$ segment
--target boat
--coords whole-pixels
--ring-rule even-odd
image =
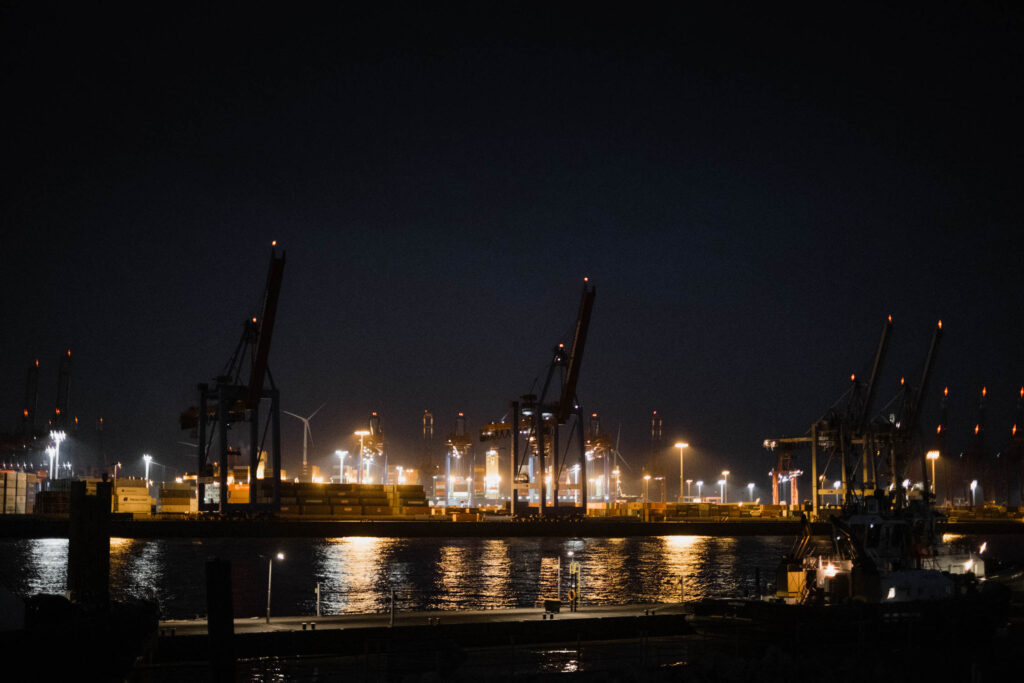
[[[974,593],[985,580],[984,544],[975,549],[962,543],[945,542],[936,529],[941,514],[927,503],[926,497],[892,498],[877,490],[873,495],[848,503],[841,514],[832,518],[831,551],[815,553],[808,523],[804,525],[804,532],[789,555],[781,563],[777,574],[776,599],[787,604],[814,605],[834,605],[852,602],[883,604],[945,600]]]

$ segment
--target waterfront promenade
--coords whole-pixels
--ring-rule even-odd
[[[357,655],[398,644],[406,650],[452,647],[485,647],[646,637],[681,636],[692,632],[686,621],[686,611],[681,604],[639,604],[615,606],[585,606],[572,613],[564,602],[559,613],[550,615],[542,607],[487,610],[439,610],[327,616],[273,617],[268,625],[264,618],[235,619],[230,648],[238,659],[272,656]],[[161,621],[155,659],[159,663],[209,660],[211,640],[206,619]]]

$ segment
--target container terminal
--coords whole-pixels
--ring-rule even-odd
[[[916,467],[925,439],[919,438],[921,405],[930,398],[931,375],[942,334],[941,321],[935,326],[918,381],[901,379],[899,393],[879,409],[879,384],[893,328],[891,316],[886,320],[866,378],[851,375],[849,388],[804,434],[764,438],[765,463],[770,467],[769,499],[754,498],[754,483],[738,487],[725,470],[717,481],[686,479],[684,443],[664,444],[661,417],[655,410],[650,421],[651,453],[679,448],[678,498],[668,498],[669,480],[677,474],[650,456],[627,476],[626,464],[596,412],[584,410],[577,391],[596,294],[595,285],[584,279],[571,340],[553,345],[541,383],[509,402],[504,419],[484,424],[474,436],[463,412],[456,417],[453,430],[441,439],[429,410],[422,415],[422,451],[416,459],[390,454],[381,416],[375,411],[355,434],[357,452],[336,451],[337,470],[308,462],[309,422],[320,409],[307,417],[281,410],[281,395],[270,371],[270,354],[286,260],[276,243],[272,243],[260,314],[244,320],[240,340],[219,375],[195,386],[196,404],[181,413],[178,423],[196,441],[195,469],[153,485],[148,455],[143,478],[124,477],[117,462],[95,463],[91,476],[70,477],[60,447],[79,426],[70,405],[71,350],[60,356],[56,405],[45,430],[38,427],[39,360],[30,362],[18,430],[0,440],[3,535],[17,534],[33,527],[57,529],[68,513],[72,480],[84,481],[89,492],[101,481],[111,482],[114,523],[137,533],[180,533],[189,521],[204,522],[196,530],[216,528],[216,520],[253,520],[262,528],[272,518],[280,529],[297,529],[300,522],[431,522],[496,522],[512,520],[556,522],[586,521],[595,532],[613,522],[715,525],[724,522],[729,533],[773,533],[805,516],[821,528],[848,503],[888,489],[945,501],[943,524],[963,529],[995,526],[1013,531],[1024,518],[1021,506],[1024,464],[1024,387],[1018,393],[1016,421],[994,458],[990,438],[985,441],[987,391],[983,388],[970,446],[958,459],[946,448],[948,388],[941,393],[942,414],[922,467]],[[303,453],[298,477],[284,472],[281,454],[281,412],[303,422]],[[454,524],[444,528],[455,534],[474,533]],[[50,466],[35,467],[41,448]],[[178,524],[144,525],[156,520]],[[102,437],[102,417],[96,431]]]

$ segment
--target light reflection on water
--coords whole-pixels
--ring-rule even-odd
[[[315,611],[315,585],[321,583],[321,614],[374,612],[387,608],[389,591],[395,589],[398,609],[484,609],[532,605],[556,594],[559,577],[562,598],[569,589],[569,550],[581,565],[583,604],[619,604],[627,602],[665,602],[735,594],[753,587],[754,567],[760,568],[763,580],[771,581],[779,558],[791,546],[791,538],[672,536],[617,539],[509,538],[505,539],[392,539],[388,538],[151,540],[111,539],[111,591],[114,598],[135,597],[158,600],[165,618],[192,617],[206,612],[204,562],[216,556],[232,562],[233,599],[236,616],[259,616],[265,609],[268,558],[282,551],[286,560],[274,562],[272,613],[312,615]],[[0,577],[18,593],[64,593],[67,540],[36,540],[0,541]]]

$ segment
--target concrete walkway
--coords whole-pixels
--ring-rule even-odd
[[[317,631],[348,629],[387,628],[391,625],[390,615],[385,613],[322,616],[272,616],[270,625],[264,617],[234,619],[235,634],[240,634],[302,631],[305,622],[307,631],[313,622]],[[400,611],[395,613],[394,626],[398,627],[486,623],[543,621],[553,619],[541,608],[513,608],[492,610],[426,611]],[[637,604],[617,606],[581,606],[577,612],[569,612],[564,604],[561,611],[553,616],[554,620],[578,620],[656,615],[676,615],[688,613],[683,605],[677,604]],[[205,635],[207,631],[206,619],[194,620],[168,620],[159,622],[161,633],[169,634],[172,628],[175,636]]]

